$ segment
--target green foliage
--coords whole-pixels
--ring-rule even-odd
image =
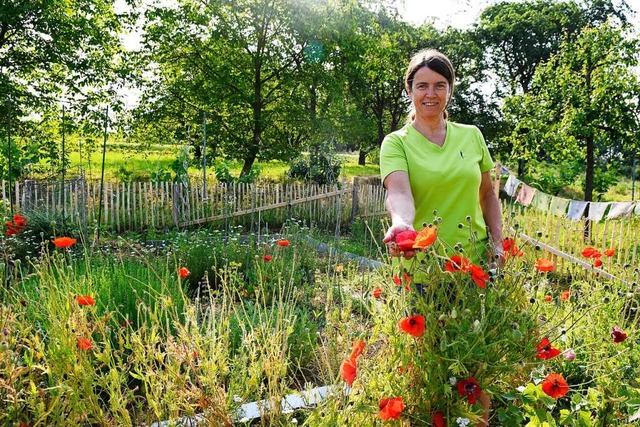
[[[301,156],[294,160],[288,172],[288,178],[297,179],[322,185],[336,183],[339,177],[343,161],[337,156],[328,143],[324,143],[314,148],[309,157]]]

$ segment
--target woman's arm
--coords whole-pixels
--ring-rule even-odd
[[[493,189],[491,177],[489,171],[482,173],[479,198],[485,222],[488,226],[490,235],[493,243],[495,254],[499,256],[498,260],[501,266],[504,264],[504,253],[502,239],[502,221],[500,204],[498,198]]]
[[[394,242],[396,234],[406,230],[413,230],[413,224],[415,216],[415,210],[414,199],[411,191],[408,174],[404,171],[394,171],[385,178],[384,184],[387,190],[386,202],[386,206],[391,218],[391,225],[384,235],[383,242],[388,244],[392,256],[400,255],[390,243]],[[407,259],[413,256],[413,252],[404,254]]]

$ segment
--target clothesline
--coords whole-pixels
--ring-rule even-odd
[[[592,202],[572,200],[559,197],[547,194],[528,185],[514,176],[504,165],[500,164],[500,168],[501,174],[509,175],[504,187],[504,192],[518,203],[524,206],[529,206],[538,210],[544,211],[548,211],[558,216],[565,216],[570,219],[578,221],[582,219],[588,206],[588,212],[586,218],[593,221],[599,221],[603,219],[614,219],[627,218],[634,214],[640,216],[640,202]]]

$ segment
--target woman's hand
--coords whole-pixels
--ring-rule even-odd
[[[413,230],[415,229],[412,226],[402,223],[391,225],[385,234],[383,241],[387,246],[390,256],[395,257],[403,256],[406,259],[410,259],[414,257],[416,251],[412,250],[408,251],[400,251],[395,241],[398,234],[404,231]]]

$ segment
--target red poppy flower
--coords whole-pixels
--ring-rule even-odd
[[[514,238],[510,237],[503,239],[502,245],[505,253],[507,255],[522,257],[524,254],[515,243],[515,242]]]
[[[470,260],[462,256],[458,255],[454,255],[449,258],[451,259],[446,262],[444,267],[445,271],[453,273],[456,272],[461,271],[465,272],[470,271],[472,264]]]
[[[399,251],[411,251],[415,243],[415,240],[418,234],[415,230],[406,230],[399,233],[395,236],[395,242]]]
[[[611,331],[611,335],[615,343],[620,343],[626,340],[627,336],[627,335],[623,330],[616,326],[614,326]]]
[[[561,300],[566,301],[568,301],[570,298],[570,291],[568,290],[563,290],[561,294]]]
[[[602,255],[596,248],[591,246],[587,246],[581,253],[583,257],[590,258],[598,258]]]
[[[442,413],[441,412],[437,412],[433,414],[432,421],[434,427],[445,427],[447,426],[446,421]]]
[[[60,238],[53,239],[52,242],[57,248],[68,248],[74,245],[77,241],[78,240],[73,238],[67,237],[58,237]]]
[[[13,216],[13,221],[16,227],[23,228],[26,226],[26,219],[22,216],[18,214],[17,214]]]
[[[124,327],[133,326],[133,321],[129,320],[125,320],[122,322],[122,326]]]
[[[537,358],[540,359],[548,360],[561,354],[561,351],[551,345],[548,338],[544,337],[537,347]]]
[[[379,411],[379,416],[382,420],[386,421],[392,419],[398,419],[403,411],[405,406],[402,400],[402,397],[398,397],[390,398],[384,398],[380,400],[379,405],[380,413]]]
[[[553,301],[553,297],[550,295],[545,295],[544,299],[546,302],[550,302]]]
[[[432,245],[436,241],[437,237],[437,231],[436,227],[432,226],[433,227],[425,227],[417,233],[413,247],[415,249],[424,249]]]
[[[542,383],[542,389],[546,394],[555,399],[557,399],[565,395],[569,391],[569,387],[567,383],[561,374],[555,373],[550,373],[545,379]]]
[[[178,269],[178,274],[181,279],[187,278],[191,273],[186,267],[182,267]]]
[[[273,259],[271,255],[265,255],[261,258],[266,262],[269,262]]]
[[[595,259],[594,263],[594,267],[601,267],[603,264],[602,260],[598,258],[596,259]]]
[[[86,306],[90,306],[95,305],[95,300],[92,296],[86,295],[84,296],[75,296],[75,300],[81,305]]]
[[[554,271],[555,267],[553,261],[548,260],[544,259],[540,259],[536,262],[535,267],[536,269],[541,272],[550,272]]]
[[[486,289],[486,283],[491,277],[480,267],[473,264],[470,268],[473,281],[482,289]]]
[[[350,358],[353,360],[357,360],[357,359],[363,352],[365,346],[365,342],[361,340],[358,340],[354,341]]]
[[[90,350],[93,348],[93,344],[89,339],[82,337],[77,339],[77,346],[82,350]]]
[[[401,281],[400,277],[398,275],[394,275],[393,278],[393,282],[398,286],[400,286],[402,282]]]
[[[413,336],[419,337],[424,333],[425,327],[425,320],[424,316],[420,315],[413,315],[415,316],[406,317],[400,320],[398,324],[399,328],[403,331]]]
[[[476,399],[481,396],[481,389],[478,383],[473,377],[471,377],[464,379],[460,380],[457,385],[458,394],[462,397],[467,397],[468,402],[473,405],[476,403]]]
[[[373,289],[373,293],[372,293],[375,298],[380,298],[382,294],[383,291],[382,290],[380,287],[376,287]]]
[[[340,373],[343,380],[352,387],[354,381],[356,377],[357,365],[357,361],[350,358],[348,359],[344,359],[340,367]]]
[[[613,257],[615,254],[617,249],[611,248],[604,251],[604,255],[606,255],[608,257]]]
[[[286,247],[290,246],[290,241],[286,239],[280,239],[282,240],[278,240],[277,245],[281,247]]]

